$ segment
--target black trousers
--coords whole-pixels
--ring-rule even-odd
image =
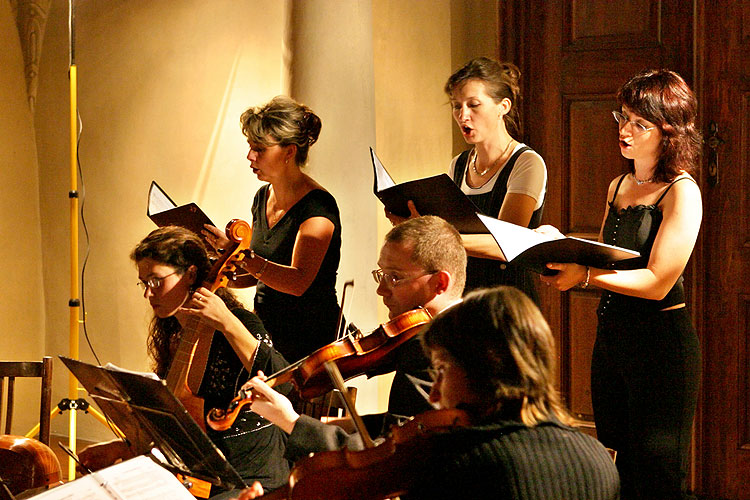
[[[605,445],[618,451],[617,464],[622,486],[621,499],[685,499],[689,445],[701,375],[701,353],[698,339],[686,308],[652,312],[636,311],[621,313],[611,310],[599,317],[599,325],[592,360],[592,398],[598,439]]]

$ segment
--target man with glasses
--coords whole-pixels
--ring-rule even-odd
[[[408,220],[394,227],[386,236],[373,277],[378,284],[377,293],[382,297],[392,319],[405,312],[422,307],[433,316],[449,306],[460,301],[465,281],[466,254],[459,233],[449,224],[438,217],[426,216]],[[312,452],[340,449],[344,446],[354,450],[362,446],[359,436],[347,432],[342,421],[341,426],[325,424],[316,419],[296,413],[288,399],[272,389],[259,377],[255,377],[242,388],[253,391],[252,410],[273,422],[290,435],[287,445],[286,457],[293,461]],[[396,372],[389,398],[388,413],[363,417],[371,434],[379,435],[400,418],[410,417],[433,408],[428,401],[430,389],[429,363],[416,336],[397,348],[390,365],[368,375]]]

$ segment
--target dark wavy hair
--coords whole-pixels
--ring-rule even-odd
[[[521,74],[517,66],[508,62],[501,63],[486,57],[480,57],[471,60],[451,75],[445,85],[444,90],[447,95],[451,97],[454,90],[464,85],[468,80],[477,79],[485,83],[488,94],[497,104],[507,97],[511,102],[511,109],[504,117],[506,128],[511,136],[517,140],[521,140],[522,130],[520,115],[520,106],[521,94],[519,82]]]
[[[321,119],[307,106],[299,103],[287,96],[280,95],[275,97],[269,102],[263,105],[248,108],[240,117],[241,128],[249,143],[268,147],[274,145],[286,146],[294,144],[297,149],[295,159],[297,165],[304,166],[307,161],[310,146],[316,142],[319,136],[322,125]]]
[[[154,230],[131,251],[130,259],[137,263],[144,259],[149,258],[161,264],[172,267],[181,276],[192,266],[196,266],[196,277],[194,286],[196,290],[206,279],[212,266],[205,246],[196,234],[184,228],[175,226],[166,226]],[[162,378],[166,377],[172,357],[180,339],[181,327],[175,316],[164,318],[154,316],[150,322],[147,343],[148,353],[152,360],[152,367],[157,375]],[[228,289],[220,288],[217,293],[230,309],[244,307]]]
[[[617,94],[618,104],[626,107],[657,126],[662,134],[662,149],[654,173],[654,179],[661,182],[670,182],[683,171],[693,174],[698,168],[702,142],[701,133],[696,127],[697,102],[693,93],[682,77],[674,71],[663,69],[650,69],[635,75],[622,86]],[[630,170],[634,172],[633,160],[629,160]]]
[[[509,285],[494,288],[476,290],[466,295],[462,302],[438,314],[422,334],[422,344],[427,354],[437,348],[444,349],[456,364],[465,371],[469,383],[481,398],[483,407],[475,409],[479,414],[500,415],[504,418],[519,419],[527,426],[533,426],[553,418],[568,424],[573,420],[561,404],[554,384],[555,378],[556,356],[553,336],[546,321],[537,307],[524,293]]]

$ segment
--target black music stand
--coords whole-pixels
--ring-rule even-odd
[[[113,421],[123,432],[136,454],[148,454],[156,447],[165,457],[168,467],[179,473],[202,479],[222,488],[231,489],[247,487],[241,477],[167,387],[165,381],[148,377],[142,374],[106,368],[61,356],[61,360],[76,377],[107,417]]]

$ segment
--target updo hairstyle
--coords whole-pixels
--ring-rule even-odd
[[[240,117],[241,126],[243,133],[247,138],[249,144],[267,147],[275,145],[286,146],[293,144],[297,147],[295,161],[298,166],[304,166],[307,161],[310,146],[317,141],[322,125],[320,118],[307,106],[299,103],[287,96],[280,95],[275,97],[269,102],[263,105],[249,108]]]

